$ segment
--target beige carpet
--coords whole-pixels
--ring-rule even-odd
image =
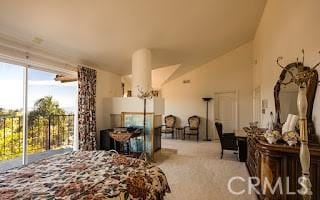
[[[172,192],[166,196],[167,200],[231,200],[250,200],[256,199],[255,195],[248,195],[246,191],[244,195],[233,195],[228,190],[228,180],[234,176],[241,176],[247,180],[248,174],[245,164],[237,161],[237,156],[231,151],[225,151],[223,160],[220,159],[220,144],[217,142],[201,142],[176,140],[166,139],[162,139],[162,146],[163,149],[156,154],[155,159],[159,167],[166,173]],[[247,188],[247,182],[235,181],[232,187],[235,191],[240,191]]]

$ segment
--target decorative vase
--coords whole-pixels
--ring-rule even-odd
[[[268,122],[268,130],[271,131],[274,129],[274,117],[272,112],[270,112],[270,114]]]

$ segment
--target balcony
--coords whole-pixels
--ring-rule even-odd
[[[34,118],[30,117],[28,124],[28,153],[29,159],[37,160],[37,154],[39,158],[40,157],[55,152],[60,152],[64,149],[72,148],[73,143],[74,125],[74,115],[51,115],[47,117],[36,117]],[[23,120],[21,116],[7,117],[9,116],[0,116],[0,165],[3,163],[8,163],[9,159],[16,162],[17,158],[22,156],[23,148],[23,136],[22,129]],[[0,168],[1,171],[1,165]]]

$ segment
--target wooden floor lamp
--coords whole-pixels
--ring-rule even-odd
[[[206,102],[206,137],[204,141],[210,141],[212,140],[208,138],[208,126],[209,122],[208,115],[209,112],[208,107],[209,101],[213,100],[212,99],[211,97],[205,97],[201,98]]]

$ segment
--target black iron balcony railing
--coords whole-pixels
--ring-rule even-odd
[[[67,147],[71,147],[72,145],[74,129],[74,115],[52,115],[48,117],[37,117],[29,121],[28,126],[28,153],[34,153],[41,152],[46,150],[62,148]],[[23,134],[22,132],[23,128],[22,126],[23,120],[21,116],[11,117],[0,116],[0,160],[8,160],[16,157],[21,156],[22,152],[23,144]]]

